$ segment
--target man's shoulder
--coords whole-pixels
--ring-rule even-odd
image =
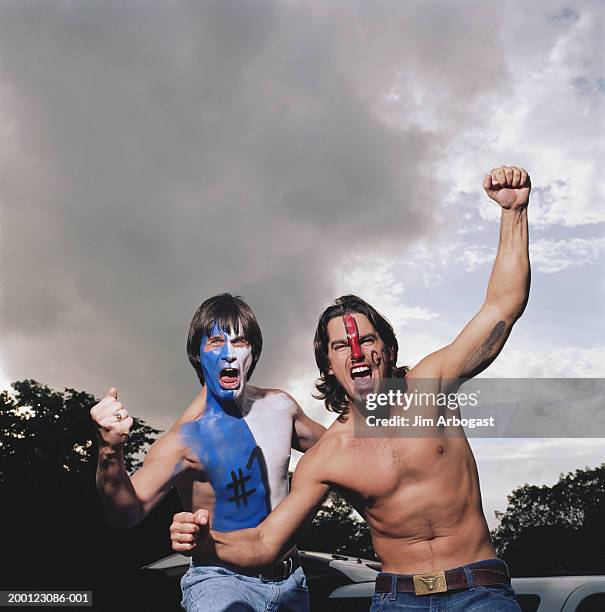
[[[327,460],[331,462],[350,447],[351,435],[337,424],[332,424],[324,433],[318,441],[304,454],[314,460],[321,461]]]
[[[281,389],[277,388],[268,388],[260,387],[248,384],[245,390],[253,395],[263,397],[284,396],[288,398],[292,401],[294,401],[291,395],[285,391]]]
[[[299,406],[295,399],[287,392],[277,388],[263,388],[247,385],[246,392],[253,402],[261,402],[266,405],[273,408],[283,410],[289,410],[294,414],[299,408]]]
[[[171,429],[162,435],[151,445],[147,454],[147,458],[159,459],[163,457],[176,455],[184,457],[187,455],[188,446],[186,437],[183,433],[182,428],[191,424],[185,423],[178,429]]]
[[[296,469],[316,481],[328,482],[335,481],[339,471],[342,467],[342,462],[343,456],[347,453],[349,446],[347,435],[342,432],[329,428],[315,444],[310,449],[305,452]]]

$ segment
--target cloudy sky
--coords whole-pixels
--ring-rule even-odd
[[[101,2],[5,0],[0,5],[0,178],[2,268],[0,374],[3,383],[28,377],[57,388],[74,387],[99,395],[115,384],[131,413],[165,429],[197,392],[196,378],[186,359],[185,342],[190,318],[202,300],[221,291],[244,295],[257,313],[266,346],[254,381],[290,390],[310,414],[328,424],[332,419],[311,395],[315,373],[311,342],[318,315],[337,295],[354,291],[385,312],[398,330],[401,363],[411,364],[451,340],[481,304],[497,239],[499,210],[480,191],[483,173],[503,163],[525,166],[532,175],[531,227],[533,282],[529,307],[488,376],[603,377],[605,368],[604,304],[605,205],[598,167],[603,165],[602,125],[605,78],[601,45],[603,11],[599,1],[555,2],[416,1],[398,2],[309,1]],[[605,440],[483,440],[474,442],[488,517],[506,505],[506,494],[521,483],[554,483],[559,473],[605,460]]]

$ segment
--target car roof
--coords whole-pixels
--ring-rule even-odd
[[[299,551],[299,555],[303,564],[310,564],[336,570],[342,573],[352,582],[359,582],[374,581],[379,569],[379,564],[375,561],[351,556],[318,552]],[[150,570],[166,570],[187,567],[190,563],[190,558],[181,554],[176,553],[145,566],[141,569]]]

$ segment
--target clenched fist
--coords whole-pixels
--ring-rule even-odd
[[[194,513],[182,512],[174,515],[170,530],[172,549],[185,555],[192,555],[197,546],[203,544],[203,540],[208,528],[208,511],[204,509],[199,509]]]
[[[483,186],[488,196],[499,204],[504,209],[516,210],[526,207],[528,203],[531,186],[530,178],[526,170],[513,166],[501,166],[492,170],[484,177]]]
[[[108,446],[115,449],[124,445],[128,437],[130,429],[133,423],[133,419],[128,414],[122,403],[117,400],[117,389],[113,387],[108,390],[105,397],[97,404],[92,408],[90,412],[92,419],[97,427],[97,433],[100,439]]]

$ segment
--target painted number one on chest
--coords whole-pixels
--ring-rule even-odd
[[[240,508],[240,504],[247,506],[247,499],[256,492],[256,487],[251,489],[246,489],[246,483],[251,479],[251,475],[244,475],[241,467],[237,467],[237,472],[230,470],[231,480],[225,487],[232,490],[233,495],[227,499],[230,502],[235,503],[237,508]],[[262,473],[262,467],[260,457],[262,452],[258,445],[251,453],[246,465],[246,469],[250,470],[256,458]]]

